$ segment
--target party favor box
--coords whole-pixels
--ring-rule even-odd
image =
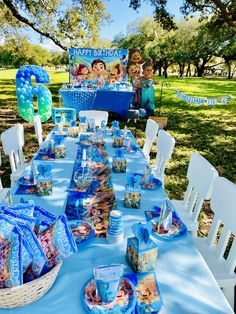
[[[130,266],[134,272],[142,273],[154,270],[156,266],[158,251],[158,247],[150,238],[151,227],[152,228],[151,224],[147,224],[146,226],[142,224],[139,224],[135,226],[134,234],[135,232],[135,237],[129,238],[127,240],[127,247],[126,258],[127,262]]]

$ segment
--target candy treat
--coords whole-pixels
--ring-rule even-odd
[[[27,215],[33,217],[33,215],[35,204],[33,200],[28,200],[30,201],[23,202],[18,204],[10,205],[8,207],[9,210],[14,211],[21,214]]]
[[[47,229],[41,233],[38,234],[38,238],[41,245],[46,256],[46,261],[45,266],[43,270],[43,274],[49,270],[57,264],[64,260],[65,258],[69,256],[78,251],[76,244],[74,240],[73,235],[67,220],[65,216],[59,216],[57,220]]]
[[[0,215],[0,288],[9,288],[23,284],[23,273],[22,252],[22,236],[20,230],[16,227],[12,221],[3,215]]]

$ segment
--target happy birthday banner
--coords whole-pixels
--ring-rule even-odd
[[[179,91],[180,90],[175,90],[176,96],[181,99],[190,104],[202,105],[206,105],[208,106],[220,104],[222,105],[226,105],[232,98],[232,96],[219,97],[215,98],[209,98],[205,97],[203,98],[191,96],[185,94]]]

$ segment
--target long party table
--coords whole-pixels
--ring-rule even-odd
[[[87,280],[92,277],[95,266],[113,263],[123,263],[127,265],[125,261],[126,246],[127,238],[133,236],[131,228],[134,223],[145,222],[144,211],[153,209],[157,202],[166,198],[165,190],[152,191],[142,190],[141,209],[129,209],[123,207],[126,174],[118,174],[112,173],[112,180],[117,203],[117,209],[122,211],[125,231],[123,244],[109,244],[105,238],[96,238],[86,246],[80,249],[78,253],[65,260],[54,285],[41,299],[26,307],[9,310],[0,309],[0,313],[17,314],[46,314],[50,313],[63,314],[86,313],[82,304],[82,297],[83,287]],[[213,314],[234,313],[229,305],[210,271],[193,242],[191,237],[188,235],[179,241],[167,242],[155,240],[159,248],[156,274],[165,308],[165,313],[174,314]],[[66,189],[70,181],[78,147],[75,143],[77,139],[66,138],[67,158],[54,161],[44,162],[53,164],[53,195],[48,197],[24,196],[24,199],[32,199],[41,206],[57,215],[64,212],[67,194]],[[141,151],[127,155],[127,173],[143,171],[146,161]],[[113,152],[111,135],[105,138],[110,164]],[[13,194],[16,190],[16,185],[12,190],[13,202],[19,202],[21,196]],[[128,266],[126,272],[131,272]]]
[[[109,90],[100,89],[96,90],[84,90],[80,88],[75,88],[73,89],[60,89],[59,94],[61,95],[65,108],[72,108],[76,109],[77,114],[81,110],[99,110],[112,111],[117,113],[126,118],[126,113],[130,106],[130,103],[133,98],[135,93],[133,91]]]

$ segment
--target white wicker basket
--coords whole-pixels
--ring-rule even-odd
[[[28,304],[32,303],[37,300],[41,297],[50,289],[54,282],[61,267],[62,263],[60,263],[57,265],[47,273],[41,277],[34,280],[28,283],[23,284],[23,285],[11,288],[6,288],[0,289],[0,308],[14,308],[24,306]]]

